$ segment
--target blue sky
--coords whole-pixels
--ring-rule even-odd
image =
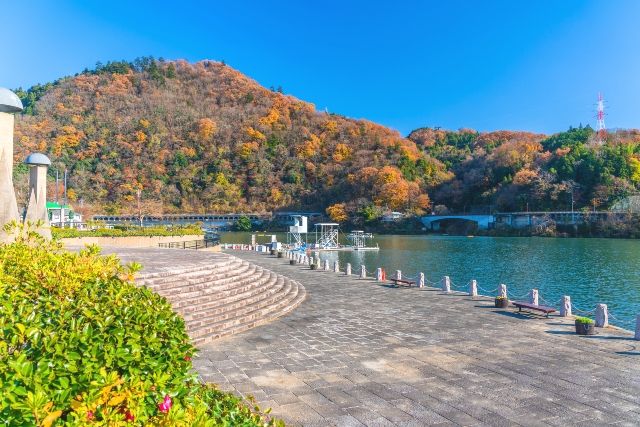
[[[6,45],[0,51],[0,87],[26,87],[78,72],[97,63],[148,55],[193,61],[205,59],[222,60],[266,86],[282,86],[285,92],[315,104],[317,108],[385,124],[405,134],[420,126],[437,126],[450,129],[469,127],[481,130],[508,129],[553,133],[581,123],[595,125],[595,104],[598,91],[606,97],[608,127],[640,127],[640,1],[569,0],[549,1],[346,1],[172,1],[2,1],[3,17],[0,35]]]

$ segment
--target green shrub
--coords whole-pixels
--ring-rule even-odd
[[[576,323],[585,324],[592,324],[596,323],[592,319],[585,317],[576,316],[575,319]]]
[[[15,243],[0,246],[0,420],[11,426],[35,425],[44,426],[109,426],[132,425],[193,426],[235,425],[251,426],[280,424],[261,415],[258,408],[250,409],[239,398],[197,381],[191,361],[195,351],[186,333],[183,319],[172,311],[170,304],[162,297],[143,287],[136,287],[130,280],[138,265],[122,266],[116,257],[102,257],[95,245],[77,253],[64,252],[60,243],[45,241],[34,233],[22,231]]]
[[[203,235],[203,231],[199,225],[188,225],[186,226],[176,226],[172,227],[164,226],[142,227],[126,226],[119,226],[116,228],[99,228],[91,230],[81,230],[69,228],[62,228],[52,227],[52,236],[57,239],[68,238],[91,237],[122,237],[145,236],[173,236],[196,235]]]

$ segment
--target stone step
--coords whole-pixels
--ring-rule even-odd
[[[160,285],[150,289],[162,295],[174,295],[186,298],[208,291],[222,291],[241,285],[243,280],[247,280],[256,275],[261,269],[253,265],[249,265],[233,272],[218,274],[213,274],[205,280],[200,280],[196,283],[171,284],[167,287]]]
[[[237,262],[228,263],[224,265],[211,265],[206,268],[199,268],[195,270],[190,269],[182,270],[174,270],[173,274],[158,277],[148,278],[140,278],[137,280],[139,284],[144,285],[152,289],[161,286],[169,289],[173,284],[179,284],[185,282],[199,283],[199,281],[206,280],[213,275],[227,275],[237,269],[251,265],[249,262],[237,260]]]
[[[188,267],[179,266],[175,268],[149,273],[141,273],[136,276],[136,280],[140,281],[144,281],[156,279],[166,278],[171,276],[175,276],[179,274],[196,272],[204,270],[209,270],[213,268],[222,268],[241,262],[248,262],[233,256],[219,256],[201,263],[189,265]]]
[[[268,285],[268,280],[270,280],[270,271],[262,270],[253,275],[238,282],[234,282],[232,287],[221,289],[217,287],[186,296],[179,294],[168,298],[172,303],[172,305],[176,310],[180,310],[183,315],[202,309],[215,305],[222,305],[231,300],[239,298],[238,295],[243,295],[247,293],[255,292]]]
[[[278,298],[287,294],[291,289],[291,285],[281,278],[274,275],[272,279],[264,286],[236,296],[236,298],[229,300],[222,304],[214,305],[183,315],[185,322],[194,327],[202,326],[202,325],[242,314],[243,310],[249,311],[250,309],[257,308],[269,302],[274,297]]]
[[[298,291],[295,297],[292,299],[285,305],[274,311],[271,311],[268,315],[256,319],[252,319],[227,327],[223,327],[218,330],[196,336],[192,336],[192,341],[194,345],[198,346],[212,341],[221,337],[242,332],[272,321],[289,313],[297,307],[304,301],[306,294],[304,287],[298,284]]]
[[[187,323],[188,332],[194,337],[224,329],[262,317],[272,318],[268,314],[271,312],[277,312],[279,308],[285,305],[296,297],[298,290],[297,283],[281,277],[283,284],[287,285],[282,292],[278,293],[271,297],[258,303],[243,307],[228,312],[203,319],[199,319]]]

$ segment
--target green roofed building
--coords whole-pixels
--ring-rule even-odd
[[[85,228],[86,224],[83,222],[82,215],[74,211],[71,206],[67,204],[63,205],[53,202],[48,201],[46,204],[50,225],[55,227],[78,228]]]

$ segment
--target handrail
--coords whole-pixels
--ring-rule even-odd
[[[218,240],[204,239],[199,240],[174,242],[159,243],[158,246],[161,248],[186,249],[193,249],[197,250],[199,249],[213,247],[219,244]]]

